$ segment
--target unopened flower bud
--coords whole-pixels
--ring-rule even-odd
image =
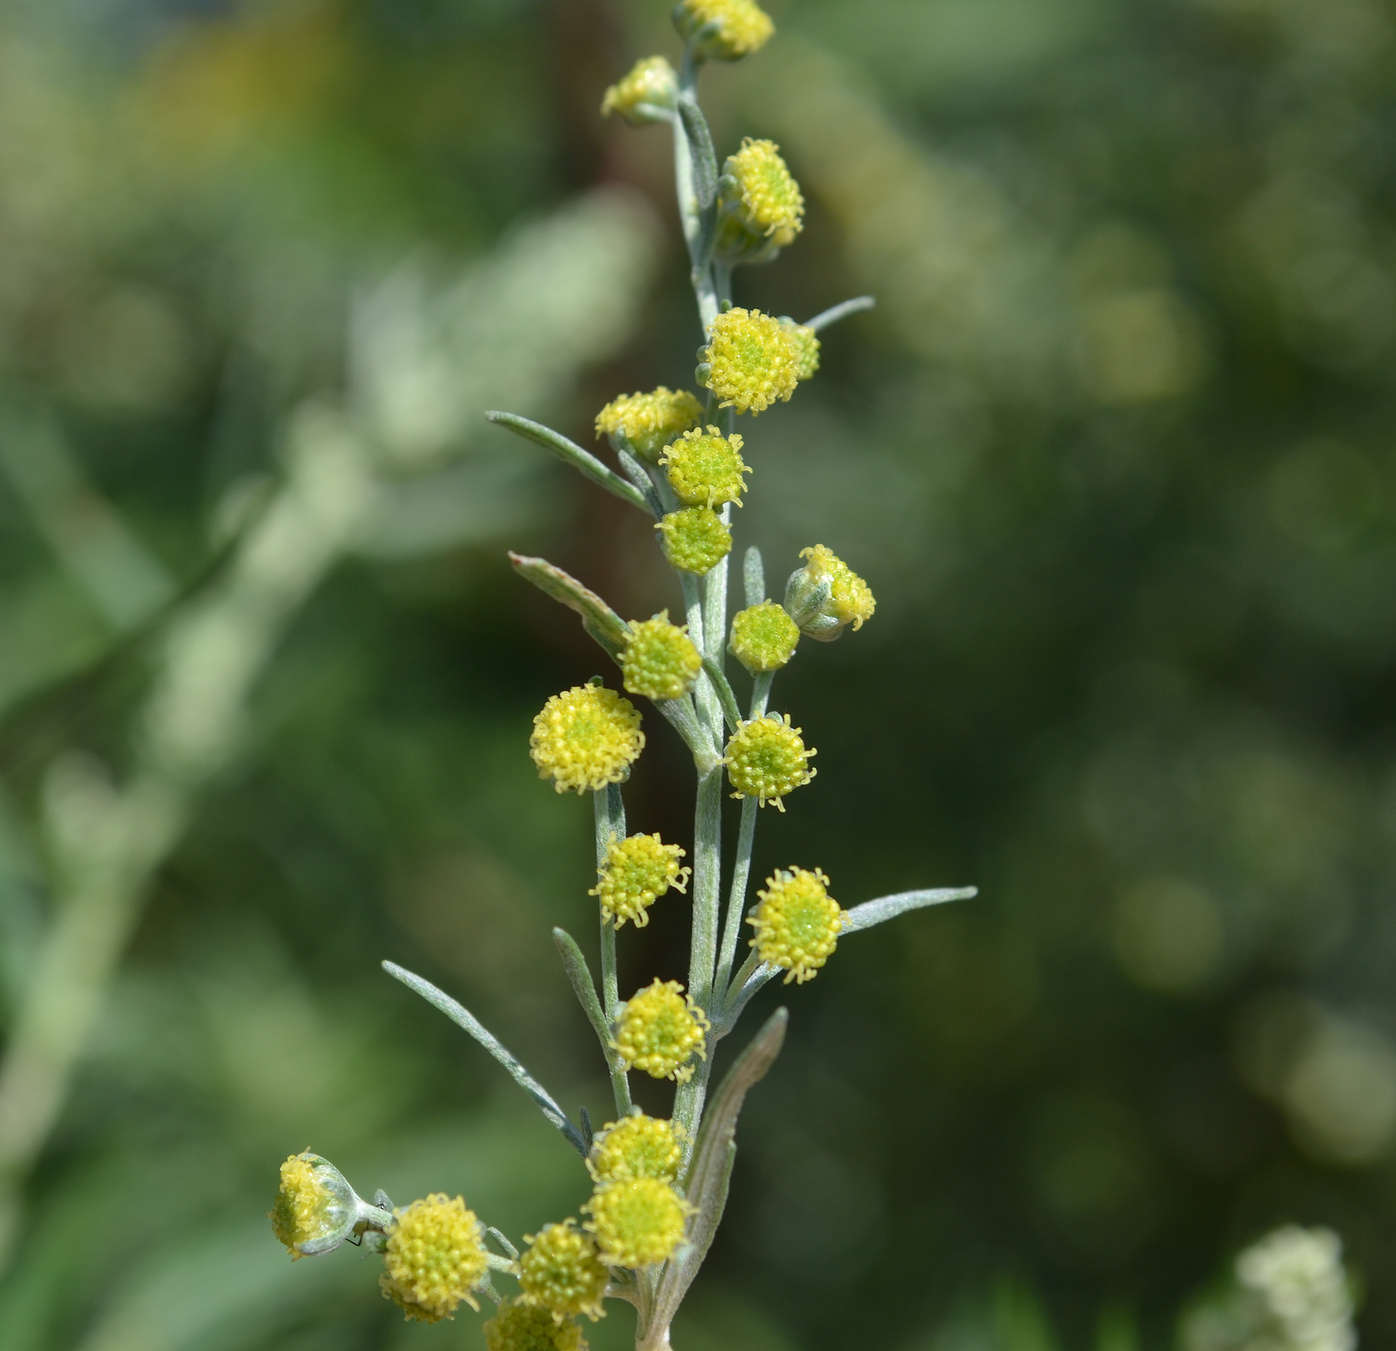
[[[800,637],[800,630],[784,609],[773,601],[767,600],[740,611],[733,616],[728,649],[751,674],[779,670],[792,658]]]
[[[705,431],[700,428],[691,429],[669,445],[660,461],[677,498],[686,505],[716,507],[730,502],[739,505],[746,486],[743,475],[752,471],[740,457],[744,442],[739,433],[724,437],[717,427],[709,426]]]
[[[729,739],[724,760],[735,797],[755,797],[761,807],[772,801],[780,812],[784,810],[782,799],[796,788],[810,782],[816,771],[808,767],[808,760],[818,752],[802,743],[801,729],[792,727],[789,715],[769,714],[741,723]]]
[[[629,621],[630,635],[621,654],[624,687],[629,692],[657,701],[679,699],[691,690],[702,668],[702,656],[687,635],[686,626],[676,626],[669,621],[667,610],[646,621]]]
[[[615,112],[634,127],[667,119],[674,106],[677,92],[677,75],[668,60],[662,56],[653,56],[639,60],[624,77],[606,90],[601,108],[602,116]]]
[[[669,564],[679,570],[702,576],[712,570],[730,551],[732,544],[731,532],[714,510],[706,507],[689,507],[665,515],[657,525],[662,550]]]
[[[766,13],[752,0],[680,0],[673,12],[674,23],[681,36],[692,43],[695,53],[701,57],[732,61],[741,59],[759,50],[774,33],[774,24]]]
[[[823,544],[802,550],[800,556],[808,559],[806,566],[792,574],[787,583],[784,606],[803,634],[821,641],[834,641],[851,624],[855,631],[875,612],[875,598],[866,583]]]

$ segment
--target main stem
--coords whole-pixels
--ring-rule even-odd
[[[624,838],[626,829],[624,806],[619,785],[613,785],[593,794],[595,818],[595,839],[598,870],[603,866],[611,838]],[[608,1023],[614,1024],[619,1015],[620,1003],[618,989],[616,929],[602,911],[600,922],[600,946],[602,970],[602,1006]],[[632,1103],[627,1074],[612,1051],[608,1049],[606,1053],[618,1118],[629,1113]]]

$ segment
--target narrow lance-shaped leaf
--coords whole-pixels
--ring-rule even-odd
[[[564,571],[542,558],[519,555],[511,551],[507,556],[517,573],[579,615],[587,631],[613,659],[618,661],[629,635],[628,626],[606,603],[602,598]]]
[[[485,414],[486,418],[548,449],[589,479],[621,499],[643,511],[649,511],[649,506],[643,494],[633,485],[617,474],[596,457],[561,434],[544,425],[515,414],[493,410]]]
[[[869,295],[865,295],[847,300],[829,308],[808,320],[804,326],[817,332],[851,315],[874,308],[876,303],[875,298]]]
[[[653,1318],[660,1326],[668,1326],[708,1252],[724,1210],[735,1153],[735,1133],[738,1117],[748,1091],[766,1075],[781,1049],[788,1024],[788,1011],[782,1007],[774,1012],[733,1065],[708,1106],[692,1163],[684,1180],[687,1199],[695,1208],[688,1232],[688,1245],[681,1258],[665,1266],[654,1296]]]
[[[466,1008],[425,979],[389,961],[384,961],[382,965],[385,971],[418,994],[466,1031],[495,1058],[533,1099],[545,1116],[585,1158],[588,1152],[581,1133],[556,1102],[525,1068]]]

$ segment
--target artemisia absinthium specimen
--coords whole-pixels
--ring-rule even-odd
[[[677,71],[662,55],[645,58],[606,92],[603,108],[633,125],[668,124],[673,132],[678,199],[703,337],[693,390],[663,388],[617,397],[596,415],[619,470],[552,430],[515,413],[488,417],[546,448],[653,520],[658,551],[676,574],[680,611],[625,621],[588,587],[544,560],[510,555],[518,572],[574,611],[616,669],[610,674],[552,696],[535,718],[529,749],[541,775],[560,793],[592,794],[595,814],[601,988],[576,942],[559,928],[552,935],[610,1073],[615,1117],[596,1131],[584,1111],[575,1124],[540,1084],[465,1008],[426,981],[388,962],[385,968],[461,1025],[502,1064],[579,1153],[592,1189],[577,1211],[514,1243],[482,1222],[460,1197],[434,1194],[397,1208],[381,1192],[365,1203],[331,1164],[308,1151],[285,1161],[272,1217],[276,1235],[297,1258],[357,1240],[383,1254],[382,1290],[409,1318],[433,1323],[485,1297],[498,1307],[482,1330],[489,1351],[577,1351],[585,1345],[578,1319],[603,1317],[608,1298],[637,1306],[637,1351],[667,1347],[670,1323],[706,1252],[725,1205],[739,1106],[779,1051],[787,1013],[776,1011],[709,1097],[714,1052],[758,989],[777,976],[803,983],[819,973],[843,936],[916,908],[974,894],[972,888],[911,891],[843,909],[818,865],[780,868],[748,899],[752,845],[758,814],[811,782],[815,752],[789,714],[769,707],[774,674],[794,658],[802,637],[830,642],[874,616],[872,590],[828,545],[814,543],[776,601],[767,596],[760,552],[747,548],[741,580],[745,604],[728,618],[734,516],[752,480],[760,490],[760,457],[735,426],[787,400],[818,370],[820,329],[873,302],[847,301],[804,323],[732,304],[733,269],[771,260],[802,231],[804,200],[775,143],[747,137],[719,166],[695,90],[703,63],[746,59],[773,36],[773,23],[752,0],[680,0],[673,17],[684,46]],[[627,695],[645,701],[674,727],[693,756],[697,779],[694,835],[686,845],[626,829],[622,787],[645,744],[641,710]],[[691,963],[686,983],[657,977],[622,1000],[617,980],[616,933],[666,899],[692,908]],[[671,1119],[648,1117],[631,1104],[628,1076],[635,1071],[676,1084]],[[724,791],[741,802],[724,908],[721,816]],[[745,714],[727,674],[728,654],[752,677]]]

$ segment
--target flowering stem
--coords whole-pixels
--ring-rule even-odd
[[[764,716],[774,676],[773,671],[758,672],[754,678],[750,717],[753,719]]]
[[[606,789],[593,794],[595,813],[596,854],[598,871],[605,862],[609,843],[612,838],[624,838],[625,818],[623,802],[618,785],[608,785]],[[608,1021],[614,1022],[619,1014],[618,980],[616,946],[616,930],[603,913],[600,926],[600,943],[602,970],[603,1007]]]
[[[712,1002],[718,918],[720,904],[722,769],[719,765],[699,778],[696,796],[694,846],[693,914],[689,990],[695,1002],[706,1009]]]
[[[753,842],[759,804],[757,798],[745,797],[742,801],[739,832],[719,962],[715,984],[716,990],[725,992],[731,974],[740,935],[749,878]]]
[[[692,266],[692,280],[697,298],[701,323],[706,334],[718,312],[718,300],[710,266],[705,258],[705,211],[700,203],[695,178],[694,154],[684,116],[680,115],[673,118],[676,189],[680,216]],[[697,62],[690,46],[685,46],[679,77],[679,100],[690,104],[696,109]]]

